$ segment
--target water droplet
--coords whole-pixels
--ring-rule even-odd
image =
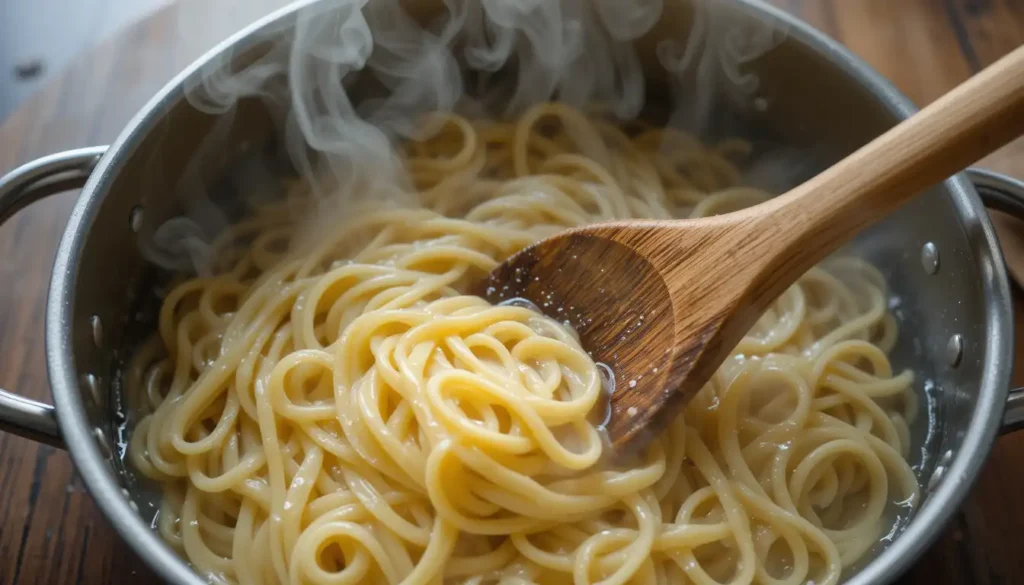
[[[597,362],[595,365],[597,366],[603,389],[609,396],[615,391],[615,378],[613,370],[606,364],[602,362]]]
[[[499,303],[498,306],[502,306],[524,308],[539,313],[541,312],[537,306],[527,299],[519,297],[515,297],[513,298],[507,299]]]

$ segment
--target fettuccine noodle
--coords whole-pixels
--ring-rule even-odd
[[[436,133],[402,147],[417,202],[353,208],[326,233],[312,239],[284,202],[259,208],[216,242],[214,275],[184,280],[165,297],[157,334],[134,358],[127,388],[143,399],[128,451],[135,468],[165,488],[157,525],[164,538],[213,581],[243,584],[655,584],[832,584],[894,526],[894,504],[914,505],[919,495],[907,458],[915,406],[911,372],[894,373],[886,355],[898,336],[882,275],[860,259],[838,259],[810,271],[778,299],[674,424],[629,465],[609,463],[597,415],[607,399],[603,375],[569,328],[522,305],[493,305],[465,291],[510,254],[564,228],[604,220],[637,217],[702,217],[757,204],[769,195],[740,185],[736,163],[748,146],[738,140],[707,146],[681,133],[644,126],[627,131],[557,104],[540,104],[515,122],[477,122],[445,114]]]

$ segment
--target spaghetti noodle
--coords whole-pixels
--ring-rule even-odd
[[[747,145],[731,140],[710,148],[681,133],[646,126],[629,131],[550,102],[536,106],[517,121],[484,123],[446,114],[435,134],[402,147],[417,202],[349,208],[346,221],[315,237],[280,204],[260,208],[217,240],[214,275],[185,280],[165,298],[157,335],[137,354],[129,378],[145,414],[133,431],[128,455],[138,470],[165,488],[157,527],[165,539],[212,579],[238,584],[453,583],[475,584],[836,583],[843,569],[863,556],[892,525],[894,503],[914,504],[919,488],[906,459],[915,407],[911,372],[894,373],[886,355],[898,335],[881,274],[860,259],[838,259],[810,271],[778,299],[681,415],[631,466],[609,463],[593,413],[604,397],[603,377],[569,328],[524,306],[491,304],[464,291],[507,257],[535,241],[574,225],[630,217],[701,217],[754,205],[769,195],[740,185],[735,160]]]

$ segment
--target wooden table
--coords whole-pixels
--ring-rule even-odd
[[[262,3],[184,0],[114,36],[80,58],[42,92],[25,103],[0,128],[0,173],[37,156],[69,148],[109,143],[143,103],[176,72],[219,39],[248,22]],[[1024,0],[772,0],[777,5],[796,14],[844,43],[887,77],[919,105],[926,104],[985,65],[1024,42]],[[0,585],[150,583],[156,579],[122,542],[83,489],[65,453],[8,435],[0,435]],[[991,585],[1024,582],[1024,499],[1017,497],[1024,486],[1024,432],[1000,438],[969,500],[929,552],[900,582],[916,584]],[[34,205],[0,228],[0,386],[43,400],[49,400],[44,357],[43,326],[46,289],[56,244],[76,195],[70,194]],[[987,160],[986,165],[1024,178],[1024,143],[1020,141]],[[1024,352],[1017,351],[1015,383],[1024,383]],[[1024,311],[1016,311],[1017,331],[1024,331]]]

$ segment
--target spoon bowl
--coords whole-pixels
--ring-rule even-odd
[[[593,359],[609,368],[614,375],[614,408],[640,417],[643,413],[652,416],[661,412],[640,400],[642,393],[625,391],[639,386],[664,389],[662,400],[666,402],[685,377],[686,371],[672,353],[681,346],[676,337],[676,316],[668,287],[660,268],[632,247],[605,236],[604,230],[613,229],[619,224],[601,224],[559,234],[521,252],[495,270],[489,277],[486,297],[494,303],[516,298],[528,299],[544,313],[572,327]],[[613,415],[605,425],[609,436],[619,436],[631,429],[618,428],[627,418]],[[660,355],[645,355],[650,347],[663,348]],[[645,424],[652,422],[650,417],[642,417]],[[636,433],[643,427],[635,426]]]

